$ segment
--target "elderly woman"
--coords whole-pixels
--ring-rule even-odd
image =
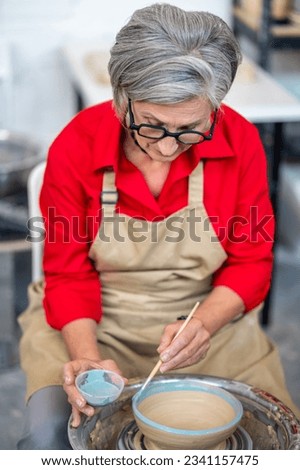
[[[160,372],[195,373],[214,375],[239,380],[265,389],[296,410],[287,390],[277,351],[259,326],[258,313],[269,289],[272,265],[273,216],[268,193],[265,154],[256,128],[222,102],[234,79],[241,57],[240,50],[230,29],[219,17],[203,12],[188,12],[167,4],[155,4],[137,11],[120,31],[112,48],[109,69],[114,99],[82,111],[62,131],[50,148],[40,202],[46,226],[44,261],[44,281],[30,286],[30,304],[19,320],[23,331],[20,347],[21,363],[28,379],[26,424],[19,449],[70,449],[67,437],[67,422],[72,410],[73,426],[78,426],[81,413],[91,416],[94,412],[75,388],[74,381],[77,374],[92,367],[115,370],[126,379],[147,376],[160,356],[163,362]],[[182,317],[187,315],[198,300],[200,305],[185,330],[172,342],[182,323]]]

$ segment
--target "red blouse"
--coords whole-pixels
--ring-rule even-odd
[[[59,330],[68,322],[81,318],[101,319],[101,289],[99,276],[88,256],[90,246],[97,233],[101,219],[101,208],[100,195],[102,187],[103,171],[108,167],[114,167],[119,198],[118,206],[121,213],[150,220],[161,220],[187,205],[188,177],[200,160],[204,160],[204,202],[209,218],[228,257],[224,264],[213,276],[213,285],[227,286],[240,295],[248,311],[256,306],[266,297],[270,284],[273,256],[274,217],[269,197],[266,158],[256,127],[227,106],[223,105],[212,141],[193,146],[172,163],[168,177],[158,199],[152,195],[140,171],[124,157],[121,143],[122,128],[109,101],[84,110],[77,115],[61,132],[50,147],[40,201],[42,213],[45,220],[45,246],[43,263],[45,278],[44,306],[48,323]]]

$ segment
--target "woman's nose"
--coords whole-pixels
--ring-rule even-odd
[[[175,138],[173,137],[165,137],[157,142],[158,147],[161,154],[165,156],[170,156],[174,154],[177,150],[179,145]]]

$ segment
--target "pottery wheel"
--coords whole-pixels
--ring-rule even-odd
[[[274,396],[260,389],[241,382],[216,377],[201,375],[193,375],[171,374],[166,377],[158,376],[151,379],[163,383],[170,380],[177,381],[190,378],[197,380],[202,384],[215,385],[223,388],[236,396],[242,403],[244,410],[244,414],[238,428],[225,445],[233,449],[282,450],[300,450],[300,422],[287,407]],[[75,428],[71,426],[73,416],[70,416],[68,424],[68,436],[73,450],[104,450],[145,448],[142,436],[135,437],[138,432],[132,412],[132,397],[144,383],[142,379],[138,381],[134,381],[126,386],[121,397],[111,404],[98,409],[93,417],[83,416],[79,427]],[[136,438],[138,444],[132,441]]]
[[[135,421],[133,420],[123,428],[119,435],[117,439],[116,446],[116,450],[161,450],[160,448],[156,447],[153,443],[146,440],[144,436],[140,431]],[[219,444],[220,445],[213,450],[249,450],[253,449],[252,440],[250,436],[243,427],[239,426],[233,434],[225,441]]]

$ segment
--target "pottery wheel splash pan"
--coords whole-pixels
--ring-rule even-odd
[[[236,433],[224,445],[226,449],[284,450],[300,450],[300,422],[291,411],[282,402],[272,395],[260,389],[252,387],[241,382],[228,380],[222,378],[203,375],[170,375],[156,376],[153,380],[158,381],[181,381],[187,379],[199,380],[201,384],[211,385],[221,387],[234,395],[241,401],[244,411],[242,419]],[[143,449],[143,437],[138,435],[138,430],[135,425],[131,404],[132,397],[142,386],[144,379],[127,384],[118,400],[111,404],[97,409],[96,414],[91,418],[82,415],[81,423],[78,428],[71,428],[71,417],[68,426],[68,434],[71,445],[74,450],[97,450],[129,449],[133,448]],[[128,438],[128,431],[136,434]]]

